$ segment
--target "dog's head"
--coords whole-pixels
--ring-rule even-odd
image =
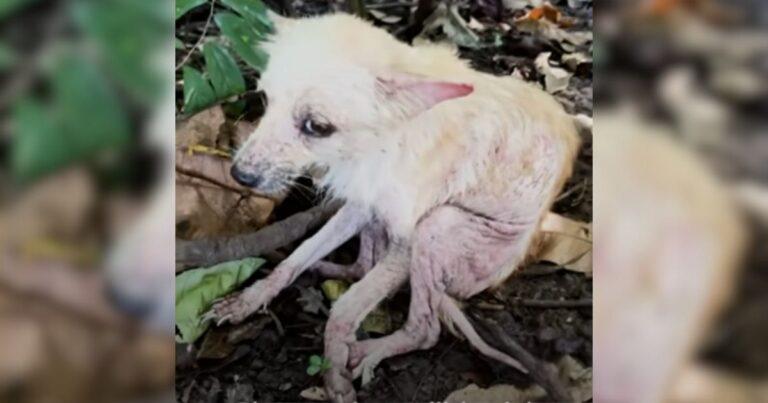
[[[397,41],[387,33],[351,16],[338,14],[329,16],[279,22],[274,40],[266,46],[271,59],[259,83],[267,96],[267,109],[257,128],[237,153],[232,169],[232,175],[240,183],[266,193],[279,194],[310,165],[326,168],[384,148],[382,142],[392,142],[398,125],[413,118],[443,101],[467,95],[473,91],[472,85],[437,80],[407,72],[398,67],[417,50]]]

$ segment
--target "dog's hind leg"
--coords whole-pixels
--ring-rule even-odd
[[[363,228],[360,234],[360,240],[359,253],[356,261],[351,264],[339,264],[324,260],[318,262],[311,266],[310,270],[316,271],[325,277],[350,280],[354,281],[360,279],[369,271],[370,271],[387,250],[388,244],[388,238],[385,226],[380,222],[374,220]]]
[[[418,349],[430,348],[437,342],[440,332],[440,318],[457,327],[480,352],[526,372],[517,361],[490,346],[481,339],[450,297],[467,298],[496,283],[500,272],[507,272],[508,265],[516,265],[524,256],[537,224],[535,217],[517,217],[513,219],[498,220],[477,214],[456,206],[445,205],[435,209],[418,224],[413,246],[410,272],[411,300],[408,318],[403,328],[386,337],[361,341],[353,345],[350,361],[355,376],[362,375],[364,384],[372,377],[374,369],[380,361],[389,357]]]

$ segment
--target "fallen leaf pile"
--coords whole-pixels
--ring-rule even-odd
[[[568,270],[584,273],[589,277],[592,273],[592,241],[591,224],[576,221],[550,212],[541,223],[541,245],[537,255],[539,260],[557,264]]]

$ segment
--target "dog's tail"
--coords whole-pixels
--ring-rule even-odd
[[[492,347],[485,342],[476,331],[462,311],[457,302],[451,297],[444,295],[440,306],[442,319],[450,329],[459,331],[466,337],[470,344],[483,354],[508,365],[524,373],[529,372],[519,361],[500,351]]]

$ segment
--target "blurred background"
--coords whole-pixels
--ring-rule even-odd
[[[7,0],[0,2],[0,402],[86,402],[170,400],[173,380],[173,273],[173,203],[171,157],[174,124],[172,104],[173,4],[171,0]]]
[[[640,1],[596,1],[594,64],[595,68],[595,254],[595,400],[610,402],[747,402],[768,401],[768,255],[766,250],[768,214],[768,3],[757,0],[648,0]]]

